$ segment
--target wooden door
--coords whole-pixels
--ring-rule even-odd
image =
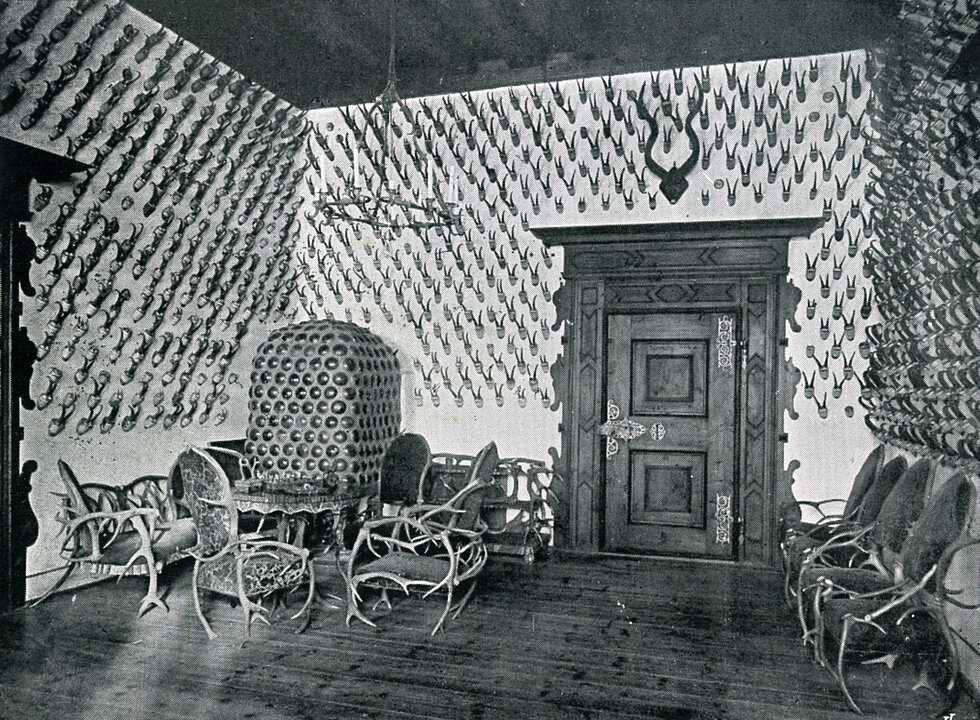
[[[608,332],[606,421],[601,428],[605,437],[606,543],[607,550],[733,559],[735,555],[734,510],[736,503],[736,378],[738,371],[736,334],[738,312],[715,312],[696,311],[637,315],[609,315]]]

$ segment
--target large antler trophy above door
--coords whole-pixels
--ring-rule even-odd
[[[646,88],[645,83],[636,99],[637,114],[639,118],[650,125],[651,130],[644,147],[644,156],[647,167],[661,180],[660,191],[671,204],[676,204],[689,185],[686,178],[698,161],[700,154],[700,142],[693,126],[694,118],[702,113],[703,93],[699,85],[688,101],[688,114],[683,126],[690,143],[690,156],[678,166],[675,162],[669,170],[653,159],[653,152],[659,133],[659,127],[656,120],[656,109],[652,115],[644,102],[643,97]],[[676,129],[682,129],[680,117],[671,115],[669,102],[662,102],[661,106],[665,115],[674,122]],[[654,83],[654,94],[659,95],[659,86]]]

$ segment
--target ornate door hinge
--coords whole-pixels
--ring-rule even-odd
[[[607,403],[607,420],[600,426],[600,432],[606,439],[606,458],[613,457],[619,450],[619,440],[629,442],[645,434],[647,430],[645,426],[628,418],[620,420],[621,409],[610,399]]]
[[[615,455],[619,450],[619,440],[629,442],[646,434],[647,429],[643,424],[628,418],[620,419],[621,409],[610,399],[607,403],[607,420],[600,427],[600,434],[606,438],[606,457],[609,458]],[[650,427],[650,438],[657,441],[664,439],[666,430],[662,423],[653,423]]]
[[[734,369],[734,350],[736,343],[734,332],[733,320],[731,316],[725,315],[718,319],[717,349],[718,357],[718,368],[726,373],[732,373]]]
[[[715,540],[716,544],[731,544],[731,528],[732,524],[731,503],[731,495],[716,494],[716,509],[715,513],[716,527],[716,536]]]

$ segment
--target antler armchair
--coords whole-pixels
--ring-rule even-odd
[[[813,639],[815,658],[824,665],[820,639],[816,634],[814,617],[812,607],[821,576],[843,569],[861,566],[866,563],[881,565],[880,557],[887,553],[897,555],[906,534],[924,506],[926,490],[933,471],[928,461],[919,461],[910,468],[904,457],[897,456],[883,467],[874,484],[869,490],[853,523],[840,528],[822,543],[804,549],[794,578],[797,613],[803,632],[804,643]]]
[[[203,589],[237,599],[241,605],[246,619],[246,633],[250,635],[251,623],[257,619],[267,623],[268,609],[261,605],[261,600],[280,591],[291,590],[306,584],[308,588],[305,604],[290,619],[295,619],[309,611],[314,595],[314,573],[308,550],[271,539],[259,534],[238,535],[238,513],[229,480],[221,466],[210,455],[190,446],[176,460],[197,531],[198,542],[189,552],[195,559],[192,582],[195,611],[209,637],[213,639],[216,635],[202,612],[199,592]],[[307,618],[299,630],[309,623]]]
[[[38,605],[59,589],[78,566],[86,565],[94,572],[121,577],[129,575],[146,575],[149,579],[148,591],[139,608],[139,616],[154,606],[169,610],[158,592],[158,575],[164,566],[187,555],[196,538],[193,522],[188,518],[179,516],[178,508],[167,487],[167,478],[160,476],[144,476],[124,486],[113,486],[97,483],[81,484],[68,464],[59,458],[57,467],[65,488],[58,520],[64,525],[65,537],[59,552],[67,564],[66,571],[50,589],[32,604]]]
[[[456,618],[473,595],[477,578],[487,561],[487,552],[482,537],[487,527],[479,516],[483,498],[493,480],[493,472],[499,460],[496,444],[491,442],[473,459],[467,483],[444,503],[422,504],[404,509],[400,516],[365,522],[354,544],[345,578],[348,598],[347,624],[354,618],[375,626],[359,607],[362,585],[381,590],[381,603],[391,606],[387,592],[397,588],[407,594],[418,592],[427,597],[438,592],[446,592],[445,607],[431,634],[438,632],[451,611]],[[469,587],[461,599],[454,604],[459,588],[468,583]]]
[[[921,612],[933,618],[941,635],[931,637],[918,628],[918,634],[934,646],[937,639],[948,661],[930,669],[943,675],[939,684],[947,691],[952,690],[959,668],[956,644],[945,614],[947,604],[970,609],[977,607],[962,602],[955,597],[963,591],[946,587],[946,573],[955,555],[960,551],[980,541],[966,536],[975,497],[973,485],[964,474],[957,474],[939,488],[905,537],[900,556],[874,574],[862,569],[839,569],[820,578],[822,585],[815,605],[818,636],[829,634],[837,640],[836,677],[850,707],[861,712],[846,685],[845,661],[848,650],[862,645],[864,656],[895,652],[908,652],[911,636],[892,632],[903,627],[914,612]],[[934,656],[937,649],[920,647],[915,651]]]
[[[856,475],[847,498],[837,498],[818,501],[797,500],[793,508],[799,519],[802,508],[808,508],[819,516],[814,522],[805,522],[801,519],[793,520],[786,518],[781,519],[782,531],[781,547],[784,575],[784,593],[787,601],[791,606],[795,605],[795,583],[805,554],[830,539],[834,534],[853,527],[864,517],[866,521],[871,513],[863,511],[866,496],[880,480],[885,446],[878,445],[869,454]],[[872,510],[875,516],[885,496],[879,493],[880,499]],[[840,506],[840,513],[827,512],[832,506]]]

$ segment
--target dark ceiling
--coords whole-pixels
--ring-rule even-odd
[[[400,0],[396,3],[397,73],[402,97],[595,75],[841,51],[870,47],[880,42],[891,30],[898,0]],[[302,109],[373,100],[383,86],[387,63],[389,0],[129,0],[130,4]]]

